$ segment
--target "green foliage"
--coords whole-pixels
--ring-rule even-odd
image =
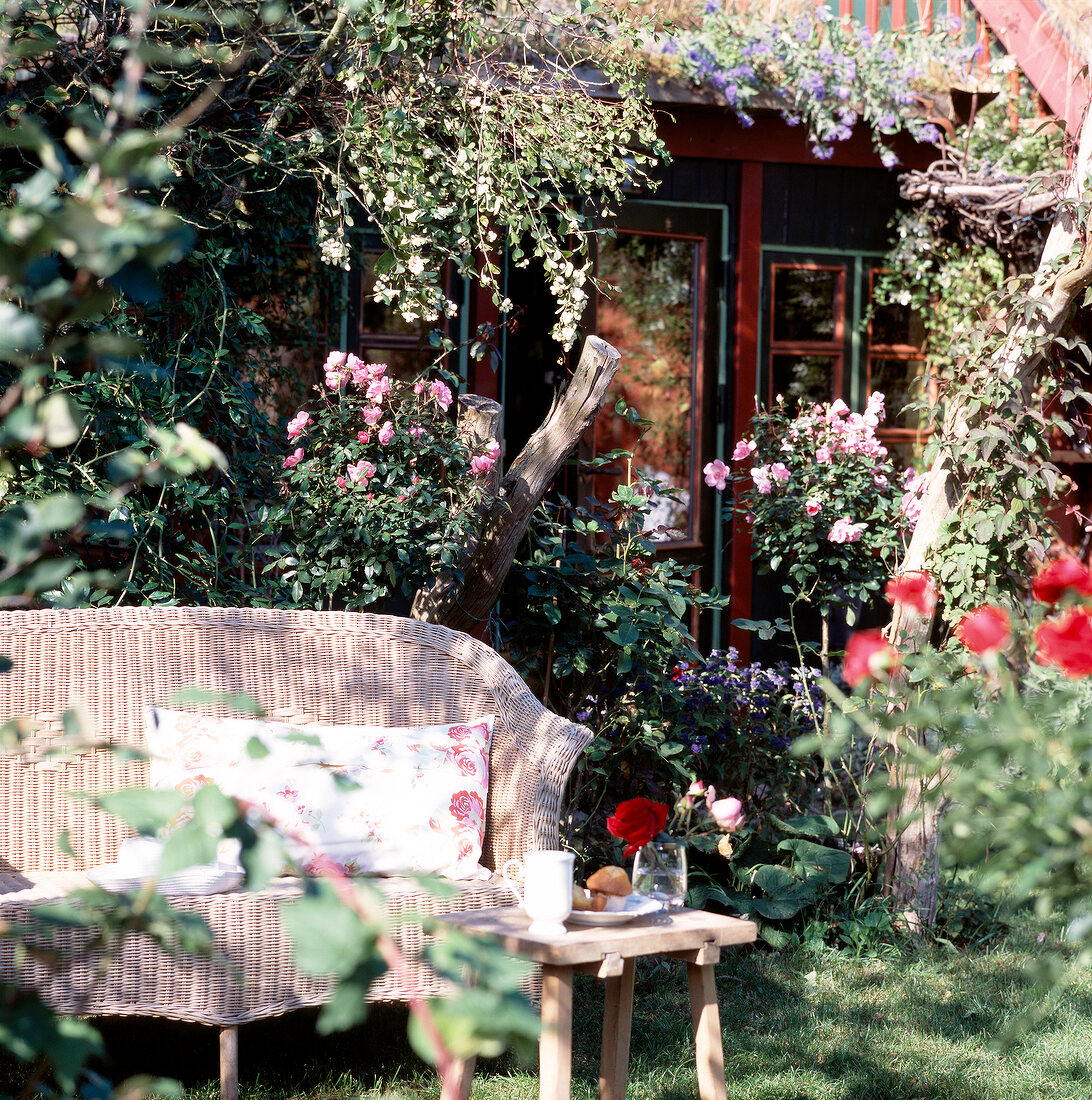
[[[575,812],[570,833],[579,820],[595,819],[583,835],[589,844],[607,842],[603,819],[615,800],[637,795],[659,797],[661,791],[687,786],[693,777],[684,761],[685,746],[676,740],[666,721],[666,697],[678,691],[670,676],[681,663],[698,657],[689,629],[689,609],[719,606],[723,601],[694,589],[689,580],[690,569],[656,553],[657,546],[643,529],[648,497],[635,485],[621,485],[607,504],[574,505],[565,499],[540,509],[529,532],[529,552],[514,563],[504,613],[509,657],[552,709],[591,727],[597,736],[578,764],[572,802]]]
[[[939,420],[943,409],[957,408],[966,419],[966,429],[957,433],[936,433],[925,454],[928,463],[939,453],[963,492],[964,504],[950,516],[931,549],[927,565],[945,594],[944,612],[949,621],[998,594],[1014,595],[1024,590],[1026,563],[1043,559],[1051,537],[1047,508],[1065,487],[1061,474],[1052,461],[1052,439],[1057,432],[1064,439],[1074,436],[1077,428],[1048,401],[1055,396],[1062,407],[1084,407],[1090,398],[1083,385],[1068,375],[1060,357],[1072,355],[1074,363],[1092,363],[1092,353],[1080,338],[1064,334],[1055,341],[1029,334],[1031,344],[1038,344],[1048,367],[1039,377],[1037,399],[1029,403],[1020,380],[998,366],[990,354],[1007,338],[1006,330],[987,332],[980,328],[971,333],[971,357],[961,365],[957,377],[942,389],[943,405],[932,414]],[[1014,284],[996,308],[1009,319],[1035,319],[1044,302],[1029,293],[1029,288]],[[1051,359],[1059,366],[1050,370]]]
[[[922,347],[930,378],[952,378],[958,364],[972,352],[972,330],[988,316],[988,302],[1004,286],[1005,259],[992,249],[949,239],[938,231],[929,212],[917,209],[897,215],[892,225],[893,239],[874,287],[874,303],[905,307],[922,321],[924,336]],[[913,395],[919,403],[927,403],[928,395],[924,391]]]
[[[947,858],[964,868],[974,868],[976,889],[1006,895],[1011,906],[1031,901],[1041,918],[1060,916],[1068,922],[1068,939],[1078,951],[1073,965],[1084,966],[1092,959],[1092,859],[1087,822],[1092,819],[1092,695],[1088,678],[1039,663],[1059,659],[1042,648],[1048,633],[1023,631],[1005,654],[994,644],[979,655],[956,645],[944,652],[930,648],[904,657],[905,675],[877,688],[863,706],[840,708],[831,726],[835,738],[852,736],[855,727],[873,739],[888,766],[901,757],[899,772],[928,805],[939,801],[946,808],[942,840]],[[898,805],[900,791],[889,783],[889,768],[881,771],[868,808],[877,819]],[[1034,650],[1039,659],[1027,663]],[[1044,617],[1033,612],[1033,622]]]
[[[784,821],[768,814],[765,830],[747,829],[737,837],[731,863],[733,883],[728,889],[714,881],[704,882],[694,888],[694,901],[716,901],[757,920],[760,934],[770,944],[781,948],[793,942],[789,923],[805,910],[839,896],[837,889],[847,881],[851,867],[851,856],[841,844],[841,832],[835,819],[822,815],[805,815]]]
[[[292,601],[309,606],[335,606],[349,610],[380,606],[391,596],[408,597],[443,571],[456,571],[480,520],[477,506],[484,496],[485,476],[493,465],[500,444],[472,439],[446,415],[453,393],[440,378],[411,383],[392,379],[385,364],[364,364],[354,356],[330,353],[325,391],[317,387],[310,413],[302,409],[289,425],[290,446],[298,444],[284,463],[284,503],[270,510],[264,525],[283,547],[279,558],[269,566],[290,589]]]
[[[445,261],[480,280],[504,312],[498,262],[484,254],[508,251],[514,263],[525,267],[531,253],[542,261],[557,305],[556,340],[570,347],[586,303],[590,243],[600,230],[599,217],[621,200],[623,188],[645,174],[662,148],[643,91],[637,46],[650,27],[631,19],[631,6],[588,3],[556,10],[524,0],[503,4],[488,0],[455,6],[440,0],[393,6],[373,0],[357,0],[341,7],[347,27],[331,57],[339,109],[329,113],[327,140],[303,143],[296,156],[313,171],[322,188],[321,223],[325,258],[336,263],[346,259],[345,230],[354,223],[358,202],[378,226],[388,250],[378,266],[377,298],[396,304],[408,320],[455,312],[440,285]],[[618,99],[593,96],[613,84],[622,94]]]

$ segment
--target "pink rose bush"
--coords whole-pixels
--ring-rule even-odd
[[[478,508],[501,450],[496,440],[478,441],[462,433],[453,416],[454,393],[450,376],[401,381],[383,363],[366,363],[351,353],[334,351],[328,356],[315,397],[286,424],[286,437],[295,448],[281,461],[283,502],[272,516],[274,531],[279,527],[280,555],[271,567],[289,588],[292,601],[303,606],[361,609],[384,605],[392,596],[408,597],[442,571],[455,567],[477,523]]]
[[[890,573],[905,535],[912,530],[904,495],[919,490],[899,476],[876,433],[885,416],[884,395],[876,391],[869,397],[863,412],[853,412],[841,399],[824,404],[801,404],[798,409],[779,397],[769,409],[761,409],[752,420],[750,436],[735,443],[731,458],[736,471],[719,458],[705,467],[705,483],[719,490],[734,488],[728,512],[746,517],[751,526],[753,558],[766,570],[787,572],[792,587],[826,614],[832,605],[851,605],[877,592]]]

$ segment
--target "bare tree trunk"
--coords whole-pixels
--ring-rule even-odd
[[[484,505],[480,537],[471,545],[467,558],[462,564],[462,581],[451,574],[440,576],[430,588],[420,590],[413,601],[412,617],[462,630],[470,630],[486,619],[495,603],[532,515],[562,464],[600,412],[620,362],[620,352],[598,337],[588,336],[572,379],[501,481],[499,493]]]
[[[1003,346],[992,356],[991,367],[999,376],[1010,378],[1026,393],[1044,364],[1046,351],[1073,311],[1085,289],[1092,285],[1092,234],[1088,233],[1087,205],[1092,199],[1092,123],[1086,121],[1082,128],[1074,170],[1057,212],[1028,296],[1042,304],[1035,312],[1015,320]],[[921,804],[919,782],[906,766],[895,766],[893,781],[905,791],[901,820],[914,819],[895,839],[887,867],[887,885],[892,895],[906,906],[908,922],[930,926],[935,922],[939,873],[937,857],[941,811],[935,805]],[[959,509],[966,490],[948,462],[948,447],[941,448],[928,475],[920,515],[900,572],[924,570],[941,531]],[[906,650],[916,651],[927,641],[933,621],[904,604],[895,604],[888,635]],[[976,426],[964,403],[956,399],[947,410],[942,430],[942,439],[957,446]],[[903,730],[903,735],[922,743],[927,731]]]

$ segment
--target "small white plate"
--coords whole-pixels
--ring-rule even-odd
[[[625,908],[619,911],[593,911],[573,910],[566,923],[603,926],[623,924],[638,917],[660,911],[663,907],[661,903],[653,899],[630,894],[626,899]]]
[[[185,869],[168,876],[157,882],[156,888],[159,893],[180,896],[193,896],[220,893],[234,889],[243,882],[246,874],[235,864],[216,863]],[[146,875],[134,875],[129,869],[117,864],[111,864],[90,868],[87,873],[89,879],[104,890],[117,893],[140,889],[150,876]]]

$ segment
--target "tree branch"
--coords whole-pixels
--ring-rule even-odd
[[[588,336],[572,379],[501,481],[500,493],[489,503],[484,511],[480,537],[462,567],[463,579],[459,581],[449,574],[438,578],[433,587],[418,591],[412,609],[412,617],[468,631],[486,619],[497,598],[533,513],[563,463],[600,412],[620,363],[620,352],[598,337]]]

